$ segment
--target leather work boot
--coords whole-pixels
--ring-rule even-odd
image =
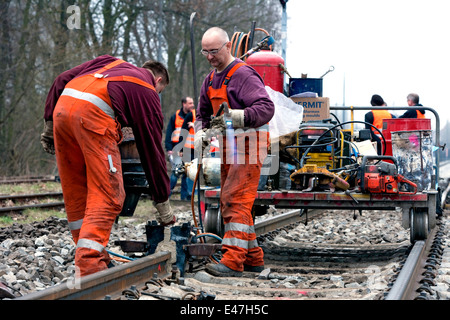
[[[244,271],[251,272],[262,272],[264,269],[264,265],[258,266],[252,266],[244,264]]]
[[[215,276],[224,277],[240,277],[242,276],[242,272],[233,270],[234,269],[229,268],[221,263],[217,264],[213,264],[211,263],[206,265],[206,271],[211,274]]]

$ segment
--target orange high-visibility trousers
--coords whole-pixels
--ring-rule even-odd
[[[267,154],[267,135],[262,139],[263,134],[252,129],[249,134],[237,134],[234,139],[235,143],[235,151],[230,151],[227,147],[226,138],[221,139],[222,162],[221,169],[221,195],[220,200],[221,212],[223,219],[225,232],[222,243],[222,249],[224,252],[221,263],[234,270],[241,271],[244,269],[244,265],[255,266],[259,266],[264,265],[264,255],[262,250],[257,243],[252,214],[252,208],[256,195],[263,161]],[[235,154],[234,160],[228,157],[231,154]],[[250,137],[256,136],[257,142]]]
[[[125,196],[122,173],[120,152],[118,145],[122,139],[122,135],[120,126],[116,119],[107,87],[110,81],[123,81],[135,83],[155,91],[155,87],[140,79],[129,76],[120,76],[110,77],[104,72],[124,62],[119,59],[102,68],[95,73],[77,77],[68,82],[60,96],[53,112],[53,120],[56,158],[59,171],[69,225],[74,240],[77,245],[75,257],[75,264],[81,277],[107,268],[110,258],[106,250],[112,226],[117,216],[121,212]]]
[[[56,156],[69,225],[76,245],[75,264],[79,269],[81,277],[107,268],[110,259],[108,254],[105,250],[115,218],[121,212],[125,194],[123,183],[120,154],[118,144],[121,138],[120,130],[114,120],[105,114],[99,109],[81,100],[71,104],[64,103],[65,99],[56,105],[54,116],[54,131]],[[109,156],[116,171],[110,169]]]
[[[233,140],[236,148],[232,151],[227,145],[226,135],[219,139],[222,160],[221,169],[221,189],[220,206],[224,224],[225,232],[221,247],[224,252],[221,263],[236,271],[243,271],[244,265],[255,266],[264,265],[263,252],[257,243],[252,214],[252,208],[256,195],[263,161],[267,154],[268,142],[268,131],[257,129],[237,129]],[[229,71],[224,82],[219,89],[212,88],[213,71],[210,76],[210,81],[207,94],[213,109],[213,115],[217,114],[221,104],[225,101],[230,106],[227,94],[227,85],[236,70],[246,64],[237,62]]]
[[[68,83],[57,102],[53,115],[55,150],[57,162],[69,225],[74,241],[77,245],[75,256],[76,275],[84,276],[106,269],[110,261],[110,257],[106,250],[112,226],[117,216],[121,212],[125,195],[121,165],[121,158],[118,144],[122,138],[120,125],[116,122],[107,88],[108,81],[123,81],[123,79],[105,79],[101,73],[123,62],[123,60],[118,60],[100,69],[97,74],[89,74],[75,78]]]

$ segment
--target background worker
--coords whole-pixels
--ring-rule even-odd
[[[180,143],[185,140],[183,156],[183,161],[191,161],[195,157],[194,150],[194,146],[195,126],[194,124],[196,119],[195,114],[195,108],[185,116],[182,127],[182,133],[180,136]]]
[[[189,138],[186,131],[182,128],[186,115],[190,113],[194,110],[194,103],[192,97],[186,97],[182,99],[182,107],[172,115],[167,126],[166,132],[165,145],[168,155],[171,160],[172,166],[181,157],[186,161],[192,160],[190,153],[183,155],[183,150],[189,151],[193,150],[193,136]],[[190,200],[192,191],[193,181],[189,179],[184,172],[181,176],[181,200]],[[172,170],[170,181],[170,190],[172,192],[178,180],[179,176]],[[192,146],[187,145],[188,149],[184,148],[187,141],[181,142],[183,136],[187,136],[190,142],[192,139]],[[174,157],[180,157],[177,159]]]
[[[105,55],[84,63],[60,74],[55,80],[47,96],[44,115],[45,123],[41,141],[45,151],[55,154],[59,172],[69,226],[76,245],[75,264],[81,277],[107,268],[110,263],[110,258],[106,250],[112,226],[117,216],[121,212],[125,196],[119,147],[122,137],[121,126],[132,128],[140,158],[148,183],[148,193],[152,198],[157,211],[157,220],[163,225],[173,224],[175,220],[168,198],[170,191],[164,152],[162,145],[163,116],[158,94],[162,92],[169,82],[169,76],[165,67],[159,62],[148,61],[140,68],[117,58]]]
[[[364,121],[373,125],[381,131],[382,129],[383,119],[387,119],[396,118],[391,113],[386,110],[371,110],[365,114],[365,118]],[[377,152],[380,156],[382,153],[382,140],[379,132],[371,126],[366,124],[365,127],[371,130],[371,134],[372,140],[377,142]],[[374,94],[371,99],[371,106],[387,106],[383,99],[380,95]]]
[[[408,110],[402,115],[398,118],[425,118],[425,109],[423,108],[417,108],[419,109],[412,110]],[[412,93],[407,96],[407,102],[408,106],[422,106],[419,102],[419,95],[414,93]]]
[[[256,237],[252,215],[252,208],[256,196],[262,163],[267,153],[268,141],[268,130],[266,125],[274,115],[274,105],[266,92],[263,80],[255,70],[238,59],[234,58],[231,53],[231,43],[226,32],[220,28],[214,27],[206,31],[203,36],[201,53],[206,57],[213,69],[202,84],[195,128],[195,144],[197,151],[205,138],[207,128],[224,127],[223,115],[211,121],[211,116],[216,114],[222,102],[227,102],[230,109],[233,128],[238,129],[253,128],[253,133],[258,135],[258,143],[250,148],[248,139],[244,148],[240,148],[242,138],[237,133],[234,138],[237,146],[237,151],[227,150],[226,145],[223,140],[219,139],[222,158],[221,171],[221,197],[220,202],[225,231],[222,243],[223,256],[219,264],[210,264],[205,268],[208,272],[218,276],[240,276],[243,270],[252,271],[262,271],[264,267],[263,251],[258,245]],[[245,156],[245,163],[226,162],[227,154],[233,152]],[[256,161],[250,161],[250,156],[255,156]]]

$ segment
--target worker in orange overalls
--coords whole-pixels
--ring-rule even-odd
[[[127,126],[132,128],[140,158],[148,183],[148,193],[152,198],[157,211],[157,220],[163,225],[173,224],[175,220],[168,198],[170,191],[162,140],[163,118],[159,95],[169,83],[169,76],[166,68],[160,62],[148,61],[140,68],[117,58],[105,55],[84,63],[64,72],[55,79],[47,97],[44,115],[44,132],[41,136],[41,142],[45,151],[55,154],[60,177],[69,227],[76,245],[75,264],[81,277],[110,267],[110,258],[106,248],[114,221],[122,209],[125,196],[119,147],[122,137],[121,126]]]
[[[267,154],[268,142],[268,124],[274,113],[274,105],[268,95],[262,79],[256,71],[239,59],[235,59],[231,53],[231,43],[226,32],[220,28],[214,27],[206,31],[202,39],[202,53],[214,69],[204,80],[201,90],[199,104],[196,114],[195,133],[194,143],[196,147],[196,154],[201,153],[202,142],[206,137],[206,130],[212,122],[211,130],[224,127],[223,114],[211,121],[211,116],[216,115],[222,102],[228,102],[234,133],[219,135],[220,151],[222,160],[221,167],[221,187],[220,206],[223,219],[225,232],[222,242],[223,256],[219,264],[208,264],[206,270],[213,275],[222,276],[240,276],[244,270],[257,272],[263,270],[264,266],[263,252],[257,243],[252,214],[252,208],[257,192],[262,163]]]
[[[368,124],[365,125],[366,129],[371,129],[371,134],[372,140],[377,142],[377,152],[380,156],[382,153],[382,141],[380,133],[375,129],[371,126],[369,124],[373,125],[381,131],[382,129],[383,119],[390,119],[396,117],[386,110],[379,109],[375,109],[370,111],[365,114],[365,119],[364,121]],[[377,94],[374,94],[371,99],[371,106],[386,106],[386,104],[381,96]]]

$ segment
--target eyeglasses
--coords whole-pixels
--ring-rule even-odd
[[[201,52],[204,56],[208,56],[210,53],[213,57],[214,56],[228,43],[228,41],[226,42],[218,49],[214,49],[209,51],[207,50],[202,49]]]

